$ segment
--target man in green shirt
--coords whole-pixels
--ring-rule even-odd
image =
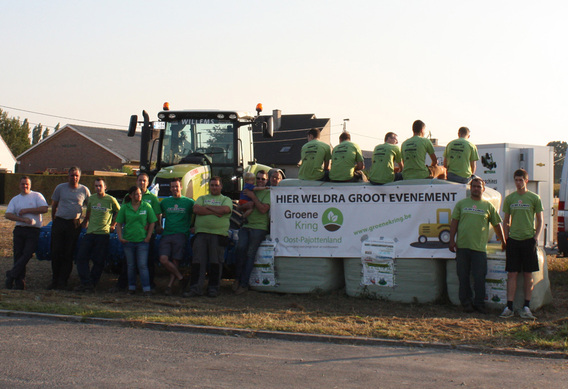
[[[447,180],[455,182],[467,184],[476,170],[476,161],[479,159],[478,154],[477,147],[468,140],[470,136],[470,130],[466,127],[461,127],[458,131],[458,138],[450,142],[447,146],[444,152],[444,166],[447,170]]]
[[[248,218],[248,223],[242,226],[239,231],[239,235],[236,253],[237,261],[235,283],[233,287],[237,295],[244,293],[248,290],[250,277],[258,249],[268,232],[270,221],[269,217],[270,201],[270,189],[256,191],[246,190],[245,194],[251,198],[251,201],[241,206],[254,209]],[[264,170],[259,170],[256,175],[256,188],[261,188],[266,187],[268,176]]]
[[[331,156],[331,147],[327,144],[319,140],[320,134],[320,130],[316,128],[313,128],[308,131],[308,142],[304,144],[301,150],[301,158],[298,179],[309,180],[320,180],[324,181],[328,179],[327,175],[329,171],[329,167]]]
[[[189,291],[184,293],[185,297],[203,296],[203,290],[207,269],[209,274],[209,281],[207,291],[208,297],[217,297],[218,294],[225,249],[228,243],[228,232],[230,224],[230,218],[232,211],[232,202],[230,198],[221,194],[222,182],[220,177],[215,176],[210,179],[209,186],[210,194],[199,197],[192,208],[195,215],[195,230],[196,234],[193,244],[193,255]]]
[[[381,185],[402,179],[402,174],[398,173],[403,169],[403,165],[400,148],[397,146],[398,142],[397,134],[393,132],[388,132],[385,136],[385,143],[381,145],[376,146],[373,152],[373,156],[369,179],[372,184]],[[394,166],[398,163],[398,167]]]
[[[528,319],[535,319],[529,307],[532,295],[533,285],[532,272],[539,271],[538,254],[538,241],[543,228],[543,207],[540,197],[527,189],[528,179],[528,174],[523,168],[514,172],[515,185],[517,190],[506,197],[503,204],[505,236],[507,240],[506,269],[508,273],[507,288],[507,306],[500,316],[505,318],[514,317],[513,303],[516,292],[518,274],[523,272],[524,282],[524,291],[525,299],[523,307],[520,312],[520,317]]]
[[[499,213],[491,203],[481,198],[485,188],[485,182],[480,178],[474,178],[471,183],[471,197],[458,201],[452,213],[452,218],[450,228],[450,251],[456,252],[457,272],[459,283],[459,298],[465,312],[469,313],[475,310],[485,314],[485,280],[487,269],[486,245],[488,240],[489,224],[493,225],[495,231],[502,244],[502,250],[506,249]],[[473,275],[473,287],[475,294],[473,298],[470,279]],[[457,242],[455,238],[457,232]]]
[[[425,125],[421,120],[416,120],[413,124],[413,137],[408,139],[403,143],[401,148],[404,167],[402,174],[404,180],[413,179],[419,179],[436,178],[445,179],[446,175],[446,169],[438,165],[437,157],[436,157],[433,146],[430,140],[424,137],[425,133]],[[430,156],[431,162],[430,166],[425,165],[426,155]]]
[[[179,270],[179,263],[184,259],[186,242],[189,236],[193,212],[194,200],[181,195],[181,178],[173,178],[170,183],[170,189],[172,196],[164,199],[160,202],[162,216],[165,221],[165,227],[158,229],[161,234],[161,238],[159,248],[159,260],[163,267],[170,272],[170,279],[165,291],[165,295],[171,295],[173,283],[176,279],[182,284],[183,276]]]
[[[114,230],[116,223],[116,217],[120,207],[116,199],[105,193],[106,189],[106,184],[104,178],[100,177],[95,180],[94,185],[95,193],[88,198],[87,211],[82,226],[88,229],[81,241],[76,261],[77,269],[80,280],[80,285],[75,288],[75,291],[84,292],[92,292],[98,283],[104,269],[105,262],[109,240],[109,233]],[[89,270],[89,263],[92,259],[93,265]]]
[[[351,138],[349,133],[345,131],[339,137],[340,144],[333,149],[331,161],[332,160],[329,176],[330,180],[336,182],[354,182],[363,180],[364,176],[362,172],[364,168],[364,162],[361,150],[359,146],[351,141]]]

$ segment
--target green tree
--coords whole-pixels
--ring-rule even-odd
[[[49,135],[49,129],[47,126],[43,132],[42,136],[42,140],[46,139]]]
[[[568,146],[568,143],[564,141],[552,141],[546,145],[554,147],[554,182],[558,184],[560,180]]]
[[[28,122],[26,118],[21,124],[19,118],[9,118],[7,112],[0,109],[0,134],[14,155],[18,156],[30,147],[30,130]]]
[[[41,123],[33,127],[32,134],[32,145],[38,144],[41,139],[41,137],[43,130]]]

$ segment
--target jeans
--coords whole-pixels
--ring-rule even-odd
[[[32,257],[37,248],[40,232],[40,228],[19,226],[16,226],[13,232],[13,241],[14,263],[13,268],[9,271],[9,275],[16,280],[24,281],[26,272],[26,265]]]
[[[149,243],[143,242],[128,242],[124,244],[124,252],[127,260],[128,274],[128,286],[129,290],[136,290],[136,268],[137,266],[140,275],[140,279],[144,293],[151,290],[149,277],[148,264]]]
[[[462,249],[458,248],[456,253],[457,269],[457,274],[459,281],[459,298],[462,305],[472,304],[475,306],[483,306],[485,301],[485,281],[487,270],[487,253],[468,249]],[[473,288],[475,295],[472,301],[472,291],[470,278],[472,274],[473,278]]]
[[[240,286],[245,288],[248,287],[250,277],[253,267],[257,251],[260,245],[267,235],[267,230],[253,229],[244,227],[239,230],[239,237],[237,247],[237,255],[236,278],[239,282]]]
[[[109,239],[109,234],[85,234],[81,241],[76,261],[77,271],[82,285],[96,286],[103,272],[105,263]],[[93,263],[92,269],[89,269],[89,263],[91,259]]]

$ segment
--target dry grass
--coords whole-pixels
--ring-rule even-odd
[[[568,259],[549,256],[549,271],[554,299],[553,305],[545,307],[538,312],[539,322],[531,323],[518,320],[506,321],[498,319],[497,312],[489,315],[465,315],[458,308],[446,303],[432,304],[402,304],[385,301],[350,298],[342,290],[327,294],[301,295],[250,292],[237,297],[230,292],[230,280],[224,280],[220,297],[214,299],[205,298],[185,299],[178,296],[156,296],[149,298],[101,292],[90,294],[44,290],[51,276],[50,263],[33,259],[28,266],[28,289],[24,291],[11,291],[2,289],[0,293],[0,308],[7,309],[103,317],[125,318],[140,321],[151,321],[324,334],[349,335],[397,339],[478,345],[492,347],[545,349],[568,352]],[[5,272],[11,265],[11,237],[12,223],[0,218],[0,271]],[[107,291],[114,283],[117,276],[105,273],[98,290]],[[159,291],[168,279],[164,273],[158,273],[157,281]],[[79,283],[75,272],[71,279],[71,288]]]

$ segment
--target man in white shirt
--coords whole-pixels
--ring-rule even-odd
[[[37,248],[40,231],[42,224],[42,214],[48,212],[48,205],[43,195],[39,192],[31,191],[31,180],[27,175],[20,178],[20,194],[16,196],[10,201],[5,214],[6,219],[16,222],[13,235],[14,267],[6,273],[5,287],[8,289],[25,289],[25,282],[26,266],[33,255]]]

